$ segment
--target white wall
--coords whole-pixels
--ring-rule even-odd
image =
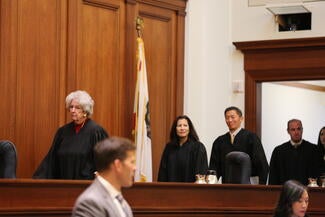
[[[235,50],[232,42],[237,41],[266,40],[271,39],[313,37],[325,36],[324,20],[325,2],[318,2],[304,3],[303,5],[312,12],[312,30],[308,31],[284,32],[278,32],[273,15],[262,6],[258,7],[248,7],[248,0],[188,0],[187,7],[185,41],[185,68],[184,113],[190,116],[198,132],[202,142],[206,145],[209,159],[213,141],[216,137],[226,132],[227,128],[223,116],[223,112],[226,107],[233,105],[240,107],[244,111],[244,93],[236,94],[232,92],[232,81],[237,80],[244,81],[243,56],[240,51]]]
[[[229,5],[228,1],[205,0],[206,1],[190,0],[187,5],[186,28],[185,73],[185,98],[184,113],[188,115],[192,120],[202,142],[206,145],[209,157],[210,157],[211,145],[216,136],[222,133],[226,130],[223,119],[223,109],[229,105],[231,100],[229,97],[231,93],[230,85],[231,75],[230,71],[231,61],[230,51],[231,49],[229,17]]]

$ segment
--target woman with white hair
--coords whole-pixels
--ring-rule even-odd
[[[94,102],[90,95],[85,91],[78,90],[70,93],[66,98],[66,107],[70,113],[72,121],[58,129],[53,140],[52,145],[48,153],[40,165],[34,173],[33,178],[48,179],[93,179],[96,170],[94,160],[93,148],[96,143],[108,137],[107,132],[90,118],[93,113]]]

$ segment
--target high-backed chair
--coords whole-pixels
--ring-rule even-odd
[[[232,151],[234,152],[231,152],[226,155],[225,170],[225,176],[223,182],[223,183],[242,184],[251,184],[250,180],[251,172],[251,161],[249,156],[247,153],[236,151]]]
[[[0,140],[0,178],[16,178],[16,170],[17,158],[17,154],[15,146],[12,142],[6,140],[2,140],[1,142]]]

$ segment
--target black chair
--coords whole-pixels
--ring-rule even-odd
[[[17,158],[17,154],[15,146],[12,142],[6,140],[2,140],[1,142],[0,140],[0,178],[16,178],[16,170]]]
[[[234,152],[231,152],[226,155],[225,170],[225,176],[223,182],[223,183],[242,184],[251,184],[250,180],[251,172],[251,161],[249,156],[247,153],[236,151],[232,151]]]

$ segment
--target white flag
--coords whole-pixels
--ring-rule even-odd
[[[135,181],[142,182],[152,182],[152,164],[151,141],[150,118],[148,86],[147,79],[146,64],[145,59],[144,44],[142,39],[139,36],[137,39],[137,79],[135,95],[134,112],[135,124],[134,128],[135,144],[137,148],[136,153],[136,166]]]

